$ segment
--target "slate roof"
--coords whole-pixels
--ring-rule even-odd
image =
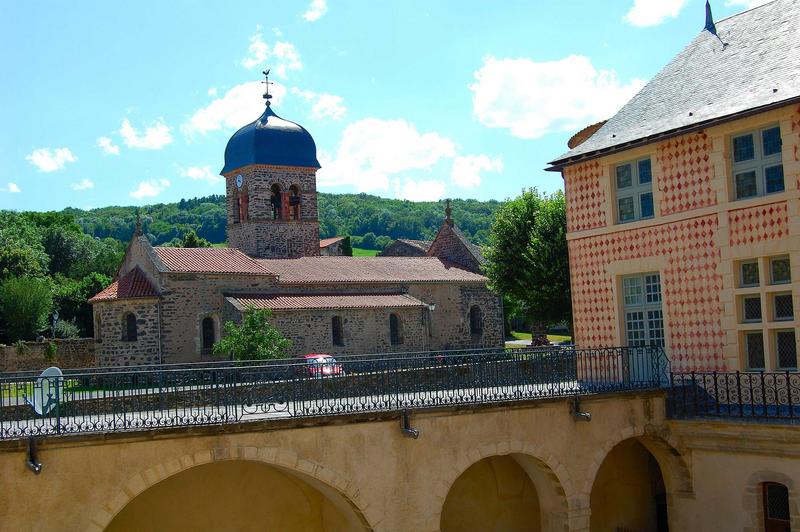
[[[789,0],[778,0],[716,22],[718,38],[705,29],[613,117],[586,141],[551,162],[554,170],[578,160],[595,157],[668,136],[672,136],[716,122],[735,118],[747,112],[755,112],[800,100],[800,2]]]
[[[270,272],[263,267],[256,261],[237,249],[233,248],[189,248],[153,247],[155,254],[168,271],[179,272],[214,273],[257,275],[270,275]]]
[[[470,272],[456,265],[435,257],[304,257],[295,259],[258,259],[258,263],[265,269],[279,276],[279,284],[340,283],[387,283],[428,282],[487,282],[484,276]]]
[[[316,156],[316,145],[310,133],[301,126],[277,116],[268,105],[261,117],[240,129],[230,138],[225,151],[225,162],[221,175],[252,164],[321,168]]]
[[[338,236],[340,237],[334,237],[323,239],[320,240],[320,248],[324,248],[344,239],[346,237],[342,237]]]
[[[140,268],[137,266],[129,272],[89,299],[90,303],[123,299],[146,298],[158,297],[158,292],[148,279]]]
[[[423,302],[407,294],[369,294],[347,295],[283,295],[261,295],[228,297],[227,299],[237,307],[242,309],[250,307],[258,309],[269,309],[277,311],[286,310],[299,310],[312,309],[316,310],[335,309],[360,309],[421,307],[426,306]]]

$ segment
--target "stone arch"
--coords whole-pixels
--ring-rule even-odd
[[[297,221],[299,221],[301,216],[302,188],[299,184],[291,184],[288,188],[288,195],[290,219]]]
[[[745,516],[743,532],[757,532],[763,530],[764,522],[762,485],[767,482],[772,482],[784,485],[788,488],[790,517],[791,527],[796,528],[800,523],[800,504],[796,485],[792,478],[780,472],[769,470],[763,470],[752,473],[748,478],[744,487],[742,502],[742,508]]]
[[[552,455],[536,445],[519,441],[514,441],[495,444],[487,444],[464,453],[459,453],[455,458],[455,463],[445,478],[437,484],[433,493],[437,511],[431,518],[428,530],[439,530],[445,502],[451,489],[456,482],[469,468],[487,458],[509,456],[520,466],[534,484],[538,494],[541,513],[547,517],[547,522],[543,524],[542,530],[562,530],[566,529],[574,492],[574,485],[566,468]]]
[[[291,450],[271,447],[231,446],[199,451],[155,465],[129,478],[115,495],[100,509],[95,513],[88,530],[104,530],[126,505],[149,488],[164,480],[195,467],[225,461],[252,461],[275,467],[302,480],[313,480],[312,486],[320,488],[324,495],[338,495],[338,502],[352,511],[364,532],[373,532],[373,527],[369,524],[378,520],[375,516],[368,516],[362,508],[368,509],[360,493],[341,473],[300,457]]]
[[[283,188],[280,183],[276,182],[271,184],[269,189],[270,193],[270,207],[272,211],[272,216],[274,220],[284,219],[284,211],[286,207],[284,204],[286,195]]]
[[[677,520],[676,497],[693,499],[694,495],[691,471],[684,458],[674,444],[657,435],[651,434],[642,426],[632,426],[619,431],[613,438],[609,438],[595,453],[588,469],[580,498],[589,506],[593,487],[597,479],[600,468],[612,450],[621,444],[631,440],[637,441],[651,454],[658,466],[663,480],[666,493],[667,510],[671,527],[680,528],[673,520]]]
[[[198,318],[198,342],[201,353],[209,353],[215,343],[221,339],[221,321],[218,313],[214,312],[200,314]],[[207,337],[210,333],[211,345],[207,347]],[[210,331],[208,328],[210,322]]]

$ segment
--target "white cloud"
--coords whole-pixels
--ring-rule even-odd
[[[312,22],[317,20],[324,15],[327,11],[327,4],[326,0],[312,0],[308,8],[301,16],[307,21]]]
[[[257,26],[257,31],[254,35],[250,37],[250,43],[248,47],[248,55],[241,60],[241,65],[248,69],[261,68],[265,68],[268,62],[272,63],[271,69],[278,77],[286,78],[289,70],[301,70],[303,66],[300,56],[293,44],[285,41],[279,41],[271,46],[263,40],[263,35],[259,26]]]
[[[170,186],[170,181],[165,179],[154,179],[150,180],[142,181],[138,184],[138,188],[128,194],[132,197],[138,200],[148,197],[153,197],[159,195]]]
[[[435,201],[444,197],[446,185],[443,181],[437,180],[420,180],[406,179],[397,194],[399,198],[411,201]]]
[[[212,87],[208,89],[207,94],[209,96],[216,96],[218,92],[218,90],[216,87]]]
[[[0,192],[19,193],[21,192],[21,190],[18,186],[18,185],[12,182],[8,182],[6,187],[0,187]]]
[[[111,138],[103,136],[97,139],[97,144],[106,154],[115,155],[119,155],[120,151],[119,146],[113,144],[113,142]]]
[[[635,0],[630,9],[623,18],[625,21],[634,26],[642,27],[659,25],[669,18],[675,18],[687,4],[689,0]]]
[[[502,172],[503,168],[503,163],[501,157],[491,158],[483,154],[477,155],[459,156],[454,159],[451,174],[452,181],[458,186],[462,188],[473,188],[479,186],[481,182],[481,172]]]
[[[344,106],[342,97],[326,93],[316,93],[311,91],[303,90],[293,87],[291,93],[297,95],[311,104],[311,118],[315,120],[322,120],[328,118],[335,120],[339,120],[343,119],[348,109]]]
[[[184,134],[188,136],[226,128],[238,128],[258,118],[264,111],[263,86],[259,81],[245,83],[235,86],[229,90],[220,98],[215,99],[207,106],[197,110],[181,128]],[[271,86],[272,100],[273,105],[279,105],[287,89],[281,84],[276,83]]]
[[[751,9],[767,3],[773,0],[725,0],[725,7],[741,7],[745,9]]]
[[[35,150],[25,158],[33,165],[37,167],[40,171],[48,173],[62,169],[67,163],[71,163],[77,161],[77,157],[67,148],[56,148],[51,150],[50,148],[40,148]]]
[[[70,185],[72,189],[77,191],[86,190],[94,188],[94,183],[90,180],[85,178],[80,181],[81,182],[73,183]]]
[[[191,178],[189,179],[204,181],[212,185],[222,182],[223,178],[212,171],[210,165],[206,165],[201,167],[202,166],[179,167],[178,172],[181,176]]]
[[[126,145],[130,148],[154,150],[158,150],[171,143],[173,140],[170,127],[166,125],[163,118],[159,118],[150,126],[145,128],[144,133],[140,134],[139,130],[133,127],[128,119],[124,119],[119,132],[123,139]]]
[[[558,61],[538,62],[528,58],[508,59],[486,58],[481,68],[474,73],[476,81],[469,86],[473,93],[473,111],[477,119],[488,128],[507,128],[513,136],[523,138],[538,138],[554,131],[573,131],[595,121],[609,118],[643,86],[645,82],[636,78],[625,84],[621,83],[613,70],[596,70],[587,56],[572,55]]]
[[[401,119],[393,120],[383,120],[375,118],[367,118],[349,124],[345,129],[333,159],[321,152],[319,157],[324,161],[318,175],[318,183],[323,186],[348,185],[354,186],[360,191],[388,190],[390,178],[411,170],[430,170],[438,162],[444,158],[455,157],[456,147],[452,141],[434,132],[420,134],[413,124]]]

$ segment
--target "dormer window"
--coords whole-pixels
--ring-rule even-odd
[[[625,223],[637,220],[652,218],[654,214],[654,208],[652,188],[652,170],[650,158],[620,164],[615,166],[615,174],[617,217],[618,223]]]
[[[784,191],[784,175],[782,161],[782,140],[779,126],[772,126],[763,129],[733,136],[731,141],[735,199],[745,199]]]

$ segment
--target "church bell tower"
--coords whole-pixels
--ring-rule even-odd
[[[298,124],[282,119],[271,110],[268,75],[266,70],[265,112],[258,119],[237,131],[228,142],[225,152],[225,165],[220,174],[226,179],[227,213],[227,234],[228,244],[255,258],[294,258],[319,255],[319,226],[317,209],[316,172],[320,167],[316,154],[316,145],[308,131]]]

